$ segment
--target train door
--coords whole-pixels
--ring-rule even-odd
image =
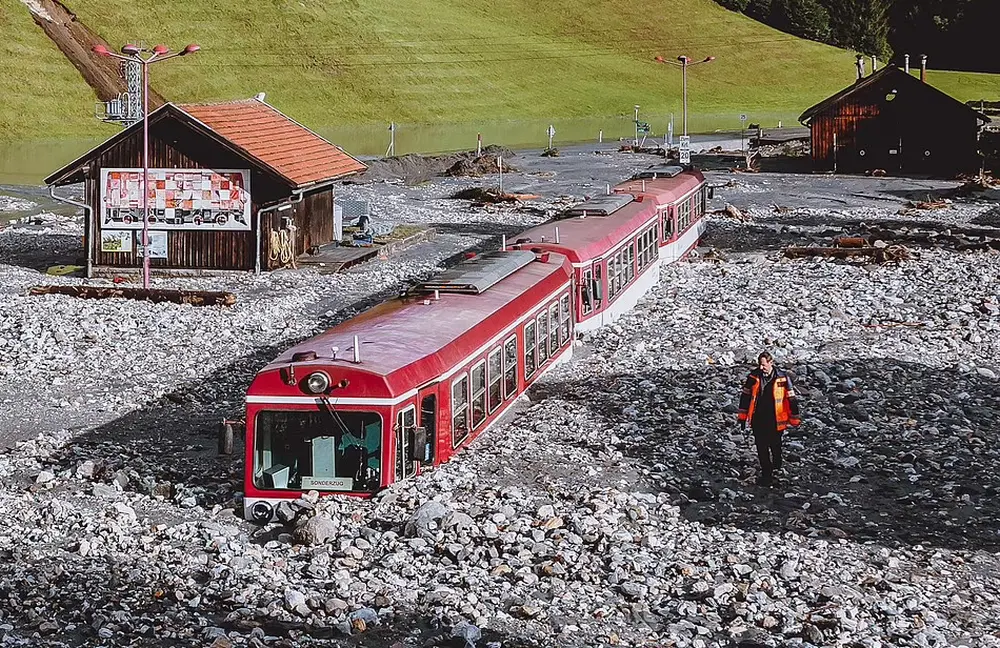
[[[396,442],[395,469],[395,482],[416,474],[416,463],[413,459],[415,455],[412,447],[417,441],[416,436],[416,409],[414,405],[409,405],[397,414],[397,423],[395,427]]]
[[[425,430],[425,449],[417,449],[427,465],[434,465],[436,442],[438,428],[437,424],[438,408],[437,385],[420,389],[418,394],[419,412],[419,426]]]

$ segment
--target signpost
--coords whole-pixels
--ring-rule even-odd
[[[748,117],[746,113],[742,113],[738,116],[741,122],[741,151],[746,151],[745,140],[745,132],[746,124]]]
[[[679,160],[681,164],[690,164],[691,160],[690,145],[690,136],[686,135],[679,136],[679,154],[680,158]]]
[[[547,130],[548,138],[548,149],[551,150],[553,145],[553,140],[556,130],[555,132],[554,126],[550,124]]]
[[[502,175],[502,156],[498,156],[497,159],[498,172],[499,178],[498,177],[499,188],[499,192],[502,196],[503,192]]]

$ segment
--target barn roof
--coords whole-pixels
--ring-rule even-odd
[[[982,121],[989,123],[990,119],[986,116],[931,85],[926,83],[894,66],[888,66],[863,78],[808,109],[799,118],[799,122],[805,124],[813,117],[825,112],[843,101],[877,87],[884,81],[890,81],[897,85],[909,84],[948,100],[954,103],[956,107],[960,107],[973,113]]]
[[[272,106],[256,98],[247,100],[202,104],[166,104],[148,114],[150,122],[171,117],[191,125],[257,165],[271,172],[293,188],[297,189],[351,175],[365,170],[365,165],[349,155],[336,145],[285,115]],[[112,137],[45,179],[45,183],[51,185],[69,184],[83,180],[83,168],[87,163],[118,143],[140,131],[143,124],[139,122]]]

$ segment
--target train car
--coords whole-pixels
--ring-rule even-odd
[[[590,331],[606,325],[634,307],[638,300],[658,283],[661,264],[679,260],[693,248],[704,231],[704,215],[707,206],[708,188],[701,172],[663,164],[639,173],[632,179],[616,186],[611,193],[594,197],[570,208],[558,220],[528,230],[516,238],[509,248],[559,253],[570,259],[574,269],[574,306],[577,331]]]
[[[565,255],[524,251],[496,251],[470,258],[397,298],[390,300],[286,351],[259,372],[248,389],[245,436],[245,516],[260,523],[270,521],[279,502],[311,491],[367,496],[419,471],[421,465],[436,465],[446,461],[499,418],[523,391],[555,363],[571,357],[574,332],[571,301],[572,267]]]

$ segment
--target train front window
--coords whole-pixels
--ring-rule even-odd
[[[379,414],[372,412],[327,411],[262,411],[256,417],[254,449],[254,483],[257,488],[272,490],[303,490],[373,492],[379,488],[381,477],[382,420]]]

